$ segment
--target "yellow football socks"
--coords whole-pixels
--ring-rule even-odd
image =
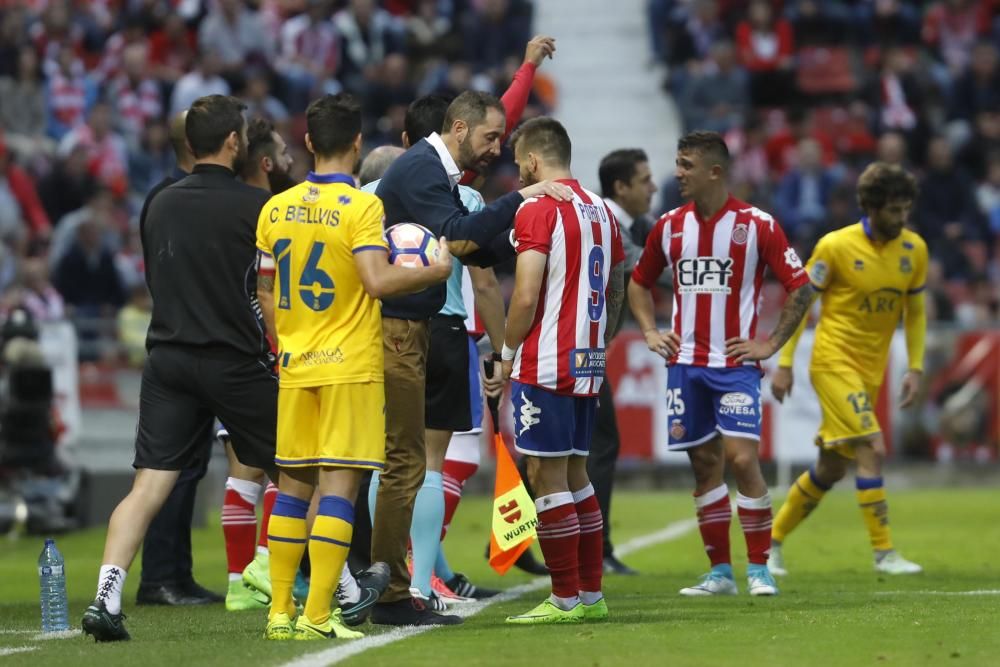
[[[813,511],[830,487],[822,484],[816,477],[814,471],[811,469],[800,476],[792,486],[783,504],[774,520],[771,534],[772,542],[782,543],[788,535]]]
[[[307,533],[306,518],[309,501],[278,493],[270,519],[268,529],[268,540],[270,575],[272,590],[272,601],[269,614],[272,618],[279,613],[287,613],[290,619],[297,615],[292,593],[295,577],[305,550]]]
[[[888,509],[885,491],[882,478],[867,478],[857,477],[856,483],[858,503],[868,531],[873,549],[877,551],[887,551],[893,549],[888,518]]]
[[[325,496],[320,499],[318,511],[309,540],[309,555],[312,566],[309,595],[305,605],[305,615],[313,624],[323,624],[329,619],[331,611],[331,601],[349,551],[353,529],[354,510],[352,504],[344,498],[336,496]]]

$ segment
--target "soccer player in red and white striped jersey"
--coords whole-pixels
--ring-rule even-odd
[[[605,371],[605,346],[617,326],[624,297],[624,253],[618,224],[601,198],[582,188],[570,173],[571,142],[563,126],[551,118],[536,118],[524,124],[512,137],[515,159],[526,184],[554,178],[573,189],[574,199],[562,203],[544,196],[523,202],[515,218],[514,235],[518,257],[502,355],[503,379],[512,379],[516,450],[528,457],[528,474],[536,495],[539,542],[552,579],[552,595],[531,611],[507,618],[507,622],[521,624],[572,622],[607,619],[608,611],[600,589],[603,566],[602,516],[585,468],[596,410],[597,396]],[[488,391],[495,395],[498,386],[490,381]]]
[[[721,136],[713,132],[694,132],[679,140],[675,174],[688,203],[662,216],[650,234],[628,289],[630,305],[651,350],[666,358],[669,367],[667,385],[668,449],[688,452],[696,480],[695,502],[701,533],[713,569],[696,585],[680,590],[682,596],[736,594],[729,549],[730,498],[723,476],[727,462],[738,484],[737,509],[748,547],[748,587],[751,595],[775,595],[778,590],[766,565],[770,548],[771,502],[759,465],[757,449],[760,437],[760,361],[773,355],[791,336],[812,301],[811,287],[801,262],[774,217],[729,195],[726,180],[730,154]],[[765,269],[769,269],[789,293],[775,329],[766,340],[756,340],[758,305]],[[674,291],[672,327],[664,332],[657,329],[650,289],[665,268],[672,272]]]

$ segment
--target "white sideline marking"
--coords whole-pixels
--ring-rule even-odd
[[[951,596],[983,596],[1000,595],[1000,590],[990,589],[982,590],[960,591],[940,591],[918,590],[884,591],[877,591],[875,595],[928,595]]]
[[[23,646],[25,647],[0,648],[0,657],[10,655],[29,652],[34,651],[39,648],[35,646]]]
[[[0,635],[30,634],[36,632],[36,630],[24,629],[0,629]]]
[[[352,656],[414,636],[442,626],[403,626],[387,632],[336,645],[316,653],[303,655],[283,665],[283,667],[319,667],[335,664]],[[659,530],[630,540],[615,549],[616,555],[624,557],[633,552],[661,543],[677,539],[694,529],[697,525],[696,519],[686,519],[674,522]],[[527,593],[548,587],[551,580],[547,577],[538,577],[530,582],[515,587],[482,602],[461,605],[448,613],[467,618],[480,612],[493,604],[513,600]]]
[[[44,633],[39,633],[32,637],[32,641],[41,641],[65,639],[78,636],[82,634],[82,629],[67,629],[69,630]]]

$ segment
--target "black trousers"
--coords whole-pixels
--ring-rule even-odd
[[[191,541],[191,532],[198,482],[206,475],[211,449],[208,445],[202,461],[182,470],[175,486],[162,507],[149,526],[143,544],[140,586],[179,585],[193,580],[193,565]],[[204,436],[211,441],[212,434],[210,428]]]
[[[353,533],[348,558],[349,569],[355,573],[371,566],[371,545],[372,523],[369,506],[369,489],[373,474],[368,470],[363,476],[354,508],[355,516]]]
[[[610,512],[615,470],[620,447],[620,439],[613,401],[613,391],[610,383],[606,377],[599,392],[599,401],[587,465],[587,472],[595,491],[595,495],[602,513],[604,550],[605,556],[613,554],[613,547],[610,537]]]

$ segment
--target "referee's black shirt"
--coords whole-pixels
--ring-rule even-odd
[[[265,356],[269,350],[256,296],[256,229],[259,212],[270,196],[268,192],[237,181],[234,172],[222,166],[198,164],[190,175],[158,193],[150,203],[142,234],[148,284],[153,302],[152,318],[147,337],[147,350],[164,343],[205,347],[227,346],[252,356]]]

